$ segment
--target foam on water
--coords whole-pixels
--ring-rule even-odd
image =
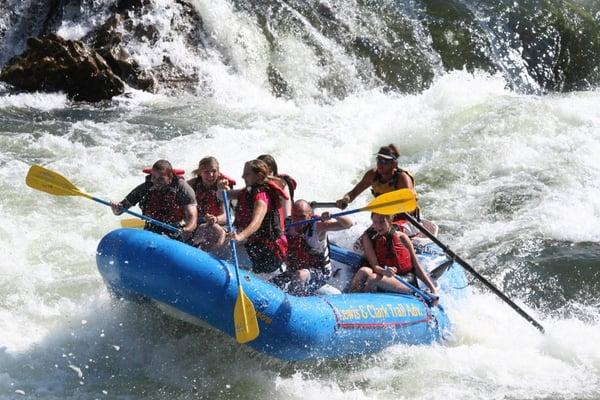
[[[599,92],[538,97],[519,95],[507,90],[501,77],[459,72],[440,77],[432,88],[419,95],[398,95],[374,90],[355,93],[344,100],[318,104],[277,99],[247,78],[245,87],[219,86],[222,96],[173,98],[132,92],[106,108],[70,105],[62,96],[0,97],[0,114],[31,125],[30,133],[3,128],[0,177],[0,254],[0,398],[144,398],[355,398],[465,399],[488,398],[592,398],[600,395],[600,314],[592,292],[580,294],[587,300],[563,304],[566,310],[531,308],[526,292],[503,284],[513,262],[533,257],[547,239],[575,244],[598,241],[600,169],[595,159],[600,145]],[[283,170],[298,179],[297,197],[328,202],[347,192],[373,162],[377,147],[392,142],[400,146],[402,166],[414,172],[424,213],[441,224],[441,239],[496,283],[547,328],[543,337],[497,297],[483,290],[448,307],[456,328],[447,344],[421,347],[396,346],[372,357],[301,364],[279,363],[243,349],[224,336],[168,319],[147,306],[111,302],[94,265],[95,247],[103,234],[119,225],[107,208],[80,197],[55,197],[26,188],[23,181],[30,163],[39,163],[60,172],[77,186],[101,198],[118,200],[143,179],[141,169],[164,157],[189,173],[206,154],[219,158],[222,170],[239,181],[244,161],[271,152]],[[336,235],[336,241],[349,245],[368,224],[368,215],[360,214],[350,235]],[[496,272],[487,262],[514,247],[520,250]],[[352,205],[359,207],[371,200],[366,192]],[[214,74],[228,72],[213,63]]]

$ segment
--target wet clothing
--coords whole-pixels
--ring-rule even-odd
[[[376,197],[386,193],[394,191],[400,189],[398,185],[400,178],[403,173],[407,174],[411,180],[414,188],[415,186],[415,179],[408,171],[398,168],[397,167],[394,171],[390,180],[384,183],[382,182],[382,178],[381,174],[377,171],[375,172],[375,176],[371,185],[371,190],[372,194]],[[419,222],[420,218],[420,211],[418,207],[411,213]],[[404,218],[401,213],[394,216],[394,221],[403,220]]]
[[[244,229],[251,223],[256,201],[263,201],[267,206],[267,212],[258,230],[246,239],[245,247],[253,266],[253,271],[259,273],[267,273],[272,272],[280,268],[287,253],[288,244],[287,239],[283,232],[283,215],[279,197],[288,198],[277,185],[270,182],[266,182],[248,188],[240,193],[235,211],[235,220],[234,225],[239,232]]]
[[[302,269],[328,269],[330,274],[331,268],[329,254],[329,249],[327,237],[320,239],[316,228],[316,223],[312,223],[304,226],[300,232],[295,232],[288,233],[288,252],[286,262],[288,270],[295,271]],[[317,216],[311,216],[312,219]]]
[[[312,294],[322,286],[325,285],[331,276],[332,270],[329,255],[329,245],[327,237],[320,239],[316,228],[316,223],[305,225],[300,232],[296,231],[288,234],[288,252],[286,260],[287,269],[285,273],[277,277],[276,284],[287,289],[290,293],[302,295],[308,295]],[[293,281],[294,273],[300,269],[305,269],[309,271],[310,277],[306,285],[288,285]],[[311,218],[317,217],[314,214]]]
[[[412,261],[409,249],[402,243],[396,233],[398,229],[396,225],[392,225],[392,229],[387,234],[383,235],[378,234],[371,228],[367,229],[367,234],[373,245],[377,259],[378,264],[382,267],[396,267],[398,275],[404,275],[412,272],[413,268]]]
[[[230,187],[235,186],[235,181],[220,173],[219,176],[214,184],[208,186],[203,184],[202,180],[199,176],[188,181],[188,183],[194,190],[197,203],[198,213],[198,218],[201,219],[207,214],[218,216],[223,212],[223,203],[218,194],[217,182],[227,178]]]
[[[400,189],[398,186],[398,183],[402,174],[403,173],[407,174],[411,180],[414,188],[415,182],[414,178],[408,171],[397,168],[394,171],[390,180],[386,182],[382,182],[382,177],[380,173],[376,171],[375,176],[371,185],[371,190],[372,194],[376,197],[383,194]]]
[[[297,187],[297,183],[295,179],[289,175],[285,174],[279,174],[278,177],[284,181],[287,185],[289,189],[290,197],[292,204],[294,203],[294,193]]]
[[[169,185],[156,190],[150,176],[147,176],[145,182],[132,190],[121,203],[126,209],[139,203],[139,206],[143,214],[152,218],[170,225],[178,225],[184,218],[184,207],[188,205],[196,205],[196,200],[194,192],[184,179],[176,176]],[[170,231],[147,222],[144,229],[159,233],[166,233]]]

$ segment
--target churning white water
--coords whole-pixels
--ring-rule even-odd
[[[281,6],[304,31],[302,38],[272,26],[278,48],[275,52],[252,16],[223,1],[190,1],[203,19],[207,48],[190,49],[175,28],[182,12],[175,1],[155,1],[153,11],[137,17],[162,31],[157,43],[131,42],[130,52],[143,67],[157,66],[167,54],[175,66],[198,77],[194,94],[150,94],[133,90],[103,105],[74,104],[61,94],[11,94],[0,85],[0,399],[475,399],[591,399],[600,398],[600,164],[600,91],[536,96],[506,89],[514,80],[482,72],[441,72],[432,50],[425,52],[437,66],[433,85],[421,93],[408,95],[382,89],[359,58],[350,58],[341,45],[315,30],[300,14]],[[396,346],[374,356],[303,363],[282,363],[254,353],[221,334],[176,321],[149,306],[118,301],[110,297],[95,267],[95,250],[102,235],[119,226],[119,220],[105,207],[81,197],[56,197],[27,188],[24,178],[31,164],[40,164],[60,173],[85,191],[103,199],[119,200],[144,179],[142,169],[164,157],[189,175],[203,156],[213,155],[221,162],[221,170],[239,181],[244,162],[264,153],[273,154],[281,170],[298,180],[297,198],[332,202],[352,187],[373,162],[376,149],[391,142],[401,149],[400,165],[414,174],[423,214],[440,224],[440,238],[547,328],[543,336],[493,294],[473,282],[474,294],[447,307],[454,324],[453,337],[445,343],[428,346]],[[57,32],[76,40],[102,21],[106,1],[94,2],[85,18],[64,21]],[[373,15],[372,24],[353,24],[356,4],[340,0],[329,5],[355,34],[377,34],[379,21]],[[294,95],[287,99],[272,96],[265,70],[274,64]],[[368,225],[369,216],[362,212],[350,232],[334,236],[337,242],[349,246]],[[324,81],[342,82],[344,96],[329,93]],[[366,192],[351,205],[359,208],[371,199]],[[9,38],[17,48],[24,43],[16,31]],[[1,44],[3,62],[11,43]],[[0,28],[10,21],[10,15],[0,18]],[[519,68],[518,79],[529,81]]]
[[[600,198],[599,194],[600,170],[594,158],[600,146],[600,93],[594,92],[539,97],[513,94],[505,89],[501,78],[480,74],[454,73],[441,77],[432,88],[419,95],[402,95],[368,91],[323,105],[279,100],[264,94],[243,104],[216,97],[208,99],[132,95],[105,107],[77,106],[58,95],[9,95],[2,97],[1,183],[0,338],[0,394],[5,398],[392,398],[594,398],[600,395],[600,321],[594,289],[598,287],[598,275],[591,274],[568,294],[555,289],[572,274],[583,274],[568,256],[558,270],[544,271],[536,257],[599,241]],[[441,225],[441,238],[536,317],[549,331],[542,336],[491,293],[478,289],[473,296],[449,307],[455,325],[453,338],[446,344],[420,347],[397,346],[373,357],[301,364],[279,363],[241,348],[227,337],[171,320],[152,308],[111,300],[95,268],[95,247],[104,233],[119,226],[109,209],[83,198],[50,196],[26,187],[23,180],[30,165],[38,163],[60,172],[81,188],[100,198],[119,199],[143,178],[142,168],[163,157],[189,172],[205,154],[220,159],[223,171],[239,179],[244,161],[263,153],[272,153],[282,169],[299,180],[297,196],[312,200],[334,200],[350,188],[371,163],[377,147],[392,142],[401,147],[401,164],[415,174],[423,211]],[[368,215],[358,215],[351,234],[337,237],[347,245],[368,225]],[[588,253],[576,253],[597,267],[598,249],[590,245]],[[366,193],[354,202],[358,206],[370,201]]]

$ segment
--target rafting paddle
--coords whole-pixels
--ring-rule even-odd
[[[135,218],[124,218],[126,219],[121,219],[120,222],[121,226],[125,228],[136,228],[141,229],[145,227],[145,222],[142,220]]]
[[[543,326],[516,304],[490,282],[482,276],[470,265],[457,255],[445,245],[435,236],[417,221],[414,217],[406,213],[404,217],[437,245],[450,257],[468,271],[518,313],[528,321],[535,327],[543,333],[546,331]]]
[[[38,190],[54,195],[61,196],[81,196],[99,203],[110,207],[111,203],[88,194],[79,189],[67,179],[58,173],[38,165],[32,165],[29,170],[26,179],[26,184],[32,188]],[[124,212],[175,233],[180,230],[170,225],[141,214],[125,209]]]
[[[239,343],[245,343],[254,340],[259,334],[259,330],[255,308],[253,304],[244,292],[239,275],[239,266],[236,247],[234,240],[230,240],[230,245],[233,258],[238,286],[238,294],[234,308],[234,323],[236,339]],[[230,214],[227,192],[223,190],[223,198],[225,206],[227,224],[230,232],[233,231]]]
[[[409,189],[401,189],[390,192],[378,196],[365,206],[361,208],[337,213],[331,215],[331,218],[347,215],[364,211],[375,211],[379,214],[386,215],[393,215],[402,213],[415,211],[417,204],[415,194],[413,190]],[[286,228],[309,223],[317,222],[322,219],[318,217],[314,218],[295,222],[286,225]],[[335,203],[325,203],[328,204],[333,204],[335,207]]]

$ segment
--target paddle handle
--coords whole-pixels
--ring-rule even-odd
[[[241,287],[241,283],[239,275],[239,266],[236,246],[234,240],[230,240],[230,245],[235,267],[236,277],[239,286]],[[225,208],[226,216],[227,223],[229,232],[233,232],[233,228],[231,220],[227,191],[222,191]]]
[[[163,228],[174,233],[180,232],[178,231],[180,230],[170,225],[139,213],[123,208],[123,211],[126,213],[134,216],[148,222],[152,224]],[[111,207],[111,203],[105,200],[95,197],[87,195],[83,197],[87,197],[92,200],[104,205]]]
[[[424,227],[413,217],[409,214],[405,212],[404,217],[420,231],[430,239],[437,245],[450,257],[458,263],[504,301],[512,308],[535,327],[543,333],[545,333],[544,327],[511,300],[502,292],[470,266],[469,264],[457,255],[445,245],[435,236]]]
[[[427,293],[419,289],[415,286],[411,284],[397,275],[395,275],[395,278],[404,285],[414,292],[412,293],[421,296],[429,306],[432,306],[434,301],[433,297]]]
[[[318,222],[321,221],[321,217],[316,217],[306,220],[299,221],[287,224],[284,226],[287,228],[305,224]],[[329,217],[333,218],[337,218],[338,217],[356,213],[360,212],[365,210],[365,208],[361,208],[359,209],[355,209],[341,212],[333,214]]]

